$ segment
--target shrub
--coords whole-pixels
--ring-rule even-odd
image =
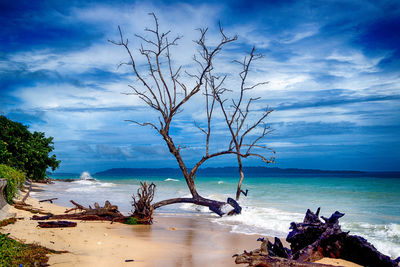
[[[22,266],[26,267],[31,266],[46,266],[48,259],[47,254],[54,253],[58,253],[58,252],[42,247],[36,244],[24,244],[8,237],[9,234],[0,234],[0,266],[6,266],[4,267],[13,266]]]
[[[5,192],[6,201],[11,204],[12,204],[12,200],[16,194],[19,188],[20,189],[21,189],[24,183],[26,178],[24,173],[6,165],[2,164],[0,164],[0,178],[5,178],[7,181]]]
[[[130,217],[126,219],[124,223],[130,225],[137,225],[138,223],[138,219],[134,217]]]

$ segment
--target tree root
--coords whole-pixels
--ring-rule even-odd
[[[398,266],[400,259],[393,260],[379,252],[376,248],[365,239],[359,236],[351,235],[347,232],[342,232],[341,228],[339,224],[339,220],[344,214],[337,211],[328,218],[321,216],[325,223],[319,219],[319,207],[316,213],[307,210],[305,217],[302,223],[296,223],[292,222],[290,228],[292,230],[288,235],[286,239],[290,244],[291,250],[283,247],[279,239],[276,237],[273,245],[268,239],[260,238],[259,241],[262,241],[261,248],[250,252],[244,251],[244,253],[239,255],[234,255],[236,263],[248,263],[248,266],[307,266],[316,261],[324,257],[339,258],[350,261],[363,266],[372,266],[393,267]],[[326,266],[328,265],[314,264],[310,266]]]

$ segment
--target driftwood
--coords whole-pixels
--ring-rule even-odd
[[[290,243],[291,250],[284,248],[279,239],[276,237],[273,245],[268,239],[259,239],[262,243],[261,248],[250,252],[246,252],[240,255],[234,255],[236,258],[235,263],[247,263],[251,266],[306,266],[302,264],[314,262],[324,257],[339,258],[350,261],[363,266],[376,266],[389,267],[398,266],[400,259],[392,260],[387,256],[382,254],[371,244],[365,239],[359,236],[353,235],[349,235],[349,232],[343,232],[339,224],[339,219],[345,215],[337,211],[328,218],[321,216],[324,222],[319,219],[319,215],[320,207],[315,214],[308,209],[302,223],[296,223],[292,222],[290,226],[291,231],[285,240]],[[325,265],[314,265],[317,266],[327,266]]]
[[[101,207],[98,203],[94,203],[94,209],[90,206],[87,208],[71,200],[71,203],[75,205],[75,208],[70,209],[65,211],[65,213],[69,213],[69,212],[78,210],[82,212],[72,214],[56,215],[52,216],[52,219],[59,219],[63,218],[68,219],[68,218],[72,219],[89,220],[98,220],[121,221],[125,221],[125,216],[121,213],[120,213],[116,205],[112,205],[109,201],[105,201],[104,207]]]
[[[27,181],[29,185],[28,189],[25,195],[22,199],[22,203],[25,203],[26,200],[29,196],[32,189],[32,182],[29,180],[27,180]]]
[[[76,227],[77,225],[77,223],[76,222],[64,221],[50,221],[48,222],[38,222],[38,226],[42,228],[57,228],[72,227]]]
[[[35,214],[47,214],[49,213],[41,209],[35,208],[34,209],[31,205],[27,204],[14,204],[13,206],[17,209],[28,211]]]
[[[281,242],[278,238],[275,238],[275,243],[273,244],[266,238],[260,238],[257,240],[262,242],[260,249],[256,249],[247,253],[246,249],[241,255],[236,254],[232,257],[236,257],[235,262],[237,264],[248,264],[248,266],[273,267],[278,266],[284,266],[305,267],[309,266],[322,267],[327,267],[332,265],[321,264],[301,261],[290,259],[287,253],[290,252],[289,250],[284,248]]]
[[[42,202],[48,202],[53,203],[53,200],[57,200],[59,198],[49,198],[51,199],[46,199],[38,201],[41,203]]]
[[[129,218],[120,213],[117,206],[112,204],[108,201],[105,202],[104,207],[101,207],[98,203],[94,203],[94,209],[90,205],[88,208],[75,202],[72,199],[71,201],[75,206],[75,207],[65,211],[66,214],[55,215],[53,214],[46,213],[46,216],[36,216],[36,215],[31,218],[34,220],[59,220],[66,219],[73,220],[96,221],[102,221],[121,222],[125,222]],[[71,214],[67,214],[72,211],[80,211]]]
[[[137,218],[142,221],[143,224],[151,224],[152,222],[152,216],[154,211],[154,207],[153,207],[151,202],[153,201],[154,197],[155,189],[156,185],[152,182],[150,185],[146,182],[142,183],[143,182],[140,182],[141,186],[137,191],[137,195],[136,197],[133,193],[132,197],[133,217]]]
[[[318,216],[320,208],[315,214],[308,209],[303,222],[298,224],[292,223],[291,226],[292,231],[288,235],[286,240],[291,244],[292,254],[292,258],[302,260],[314,261],[323,257],[340,258],[346,260],[365,266],[398,266],[398,262],[392,260],[387,256],[381,253],[371,244],[365,239],[359,236],[353,235],[349,235],[349,232],[343,232],[339,224],[339,220],[344,214],[337,211],[328,218],[321,216],[324,222],[321,221]]]

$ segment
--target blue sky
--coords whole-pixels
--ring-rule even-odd
[[[6,1],[1,1],[0,64],[0,113],[54,138],[57,158],[63,160],[59,172],[99,171],[114,167],[177,167],[162,140],[152,129],[132,125],[123,120],[157,121],[157,116],[135,97],[122,94],[129,91],[128,85],[136,82],[128,68],[116,68],[120,62],[126,61],[128,55],[120,48],[106,41],[118,38],[118,24],[129,39],[132,50],[139,47],[141,41],[134,37],[134,33],[143,33],[143,28],[152,26],[152,20],[148,13],[153,11],[158,16],[162,30],[172,29],[172,34],[184,36],[173,51],[174,63],[193,71],[192,55],[197,51],[193,42],[199,35],[197,28],[209,27],[208,40],[212,43],[218,40],[218,20],[222,23],[226,34],[239,36],[238,40],[219,55],[216,62],[221,72],[230,74],[227,86],[235,92],[239,68],[231,63],[244,57],[253,45],[264,57],[253,65],[249,82],[270,81],[267,85],[258,88],[250,94],[262,97],[253,110],[254,114],[266,107],[275,109],[268,118],[269,125],[274,131],[261,142],[276,150],[276,163],[269,166],[302,168],[392,171],[400,168],[400,3],[395,1],[273,1]],[[178,143],[185,146],[183,154],[189,165],[198,160],[204,152],[204,137],[192,122],[204,120],[204,103],[197,97],[184,108],[183,112],[176,118],[172,132]],[[214,151],[225,147],[225,129],[217,115],[214,125],[213,147]],[[235,166],[235,160],[230,157],[222,157],[209,162],[207,166]],[[262,162],[253,159],[244,161],[245,166],[263,166]]]

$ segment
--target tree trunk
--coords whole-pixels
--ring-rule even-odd
[[[223,205],[227,204],[227,203],[219,201],[204,198],[198,195],[198,197],[196,198],[176,198],[164,200],[153,204],[153,208],[156,209],[163,206],[172,204],[183,203],[190,203],[202,206],[207,206],[212,211],[216,213],[220,216],[224,215],[225,214],[221,209]]]
[[[164,130],[165,131],[160,131],[168,147],[171,154],[173,154],[176,159],[184,177],[193,198],[197,198],[200,197],[196,190],[193,177],[195,176],[190,175],[182,158],[180,154],[179,149],[177,149],[171,138],[168,136],[168,132]]]
[[[244,177],[243,168],[241,160],[241,158],[238,154],[237,158],[238,158],[239,171],[240,177],[237,188],[236,197],[236,201],[239,201],[240,196],[241,192],[241,188]]]
[[[168,134],[167,124],[164,129],[159,131],[165,141],[168,147],[171,154],[173,154],[176,159],[184,177],[191,194],[193,198],[174,198],[161,201],[156,203],[152,205],[153,209],[156,209],[163,206],[172,204],[181,203],[190,203],[203,206],[207,206],[212,211],[221,216],[225,214],[222,210],[223,205],[228,204],[235,208],[233,211],[228,214],[233,214],[240,213],[241,209],[239,205],[232,199],[233,203],[229,203],[208,199],[202,197],[198,193],[195,187],[194,178],[196,174],[197,169],[205,160],[204,156],[200,163],[195,166],[190,173],[189,173],[183,160],[180,154],[179,147],[177,148],[172,140]],[[243,178],[240,179],[243,180]]]

